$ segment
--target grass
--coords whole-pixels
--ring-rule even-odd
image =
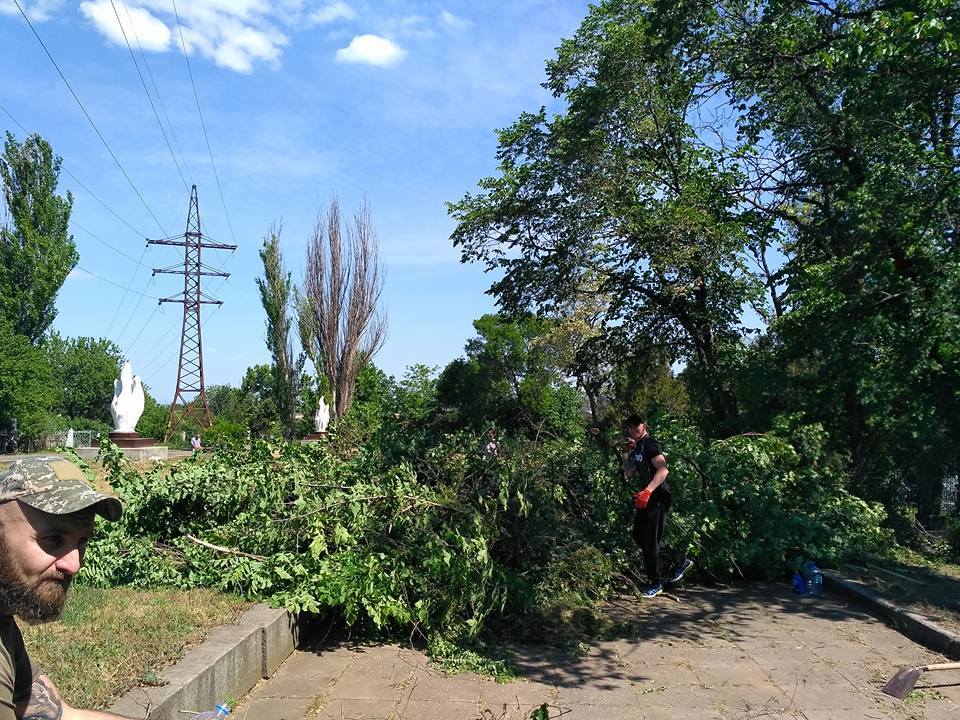
[[[57,623],[33,626],[20,623],[31,657],[41,670],[52,678],[68,704],[87,709],[103,708],[114,698],[133,686],[159,683],[159,671],[181,657],[187,648],[199,642],[212,627],[233,622],[249,604],[236,598],[209,590],[142,590],[126,588],[106,589],[75,587],[71,591],[63,616]]]
[[[863,583],[909,610],[928,617],[954,634],[960,636],[960,565],[955,561],[925,555],[903,548],[897,548],[891,557],[881,558],[868,558],[843,566],[844,575]]]

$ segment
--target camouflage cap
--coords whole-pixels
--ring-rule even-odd
[[[61,515],[73,513],[89,508],[106,519],[116,522],[122,514],[122,506],[118,498],[95,490],[89,485],[80,469],[69,461],[57,456],[23,458],[0,470],[0,502],[16,499],[44,512]]]

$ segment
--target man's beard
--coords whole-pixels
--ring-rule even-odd
[[[21,569],[15,565],[2,534],[0,534],[0,609],[7,613],[16,615],[28,623],[42,623],[58,619],[65,605],[67,592],[72,579],[54,570],[44,574],[34,585],[25,577]]]

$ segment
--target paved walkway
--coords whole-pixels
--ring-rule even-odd
[[[469,673],[447,677],[431,666],[425,654],[401,646],[336,644],[317,651],[296,651],[272,678],[256,687],[232,714],[239,720],[524,720],[541,703],[549,704],[550,717],[571,720],[790,718],[811,720],[885,718],[960,720],[960,672],[930,673],[918,683],[918,692],[903,704],[878,691],[900,666],[944,660],[837,597],[797,598],[784,586],[751,585],[738,588],[695,588],[679,591],[678,601],[664,597],[638,605],[635,601],[613,603],[608,611],[619,626],[628,629],[618,638],[595,641],[584,656],[572,657],[544,647],[518,646],[513,661],[523,680],[502,685]]]

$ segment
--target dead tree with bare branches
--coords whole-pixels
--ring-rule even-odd
[[[379,247],[367,204],[354,214],[352,226],[344,227],[338,200],[333,198],[327,212],[319,213],[307,252],[306,273],[303,290],[298,299],[298,328],[302,346],[316,369],[321,388],[325,379],[334,419],[342,418],[352,405],[357,375],[382,347],[387,335],[386,317],[379,306],[384,280],[380,265]]]

